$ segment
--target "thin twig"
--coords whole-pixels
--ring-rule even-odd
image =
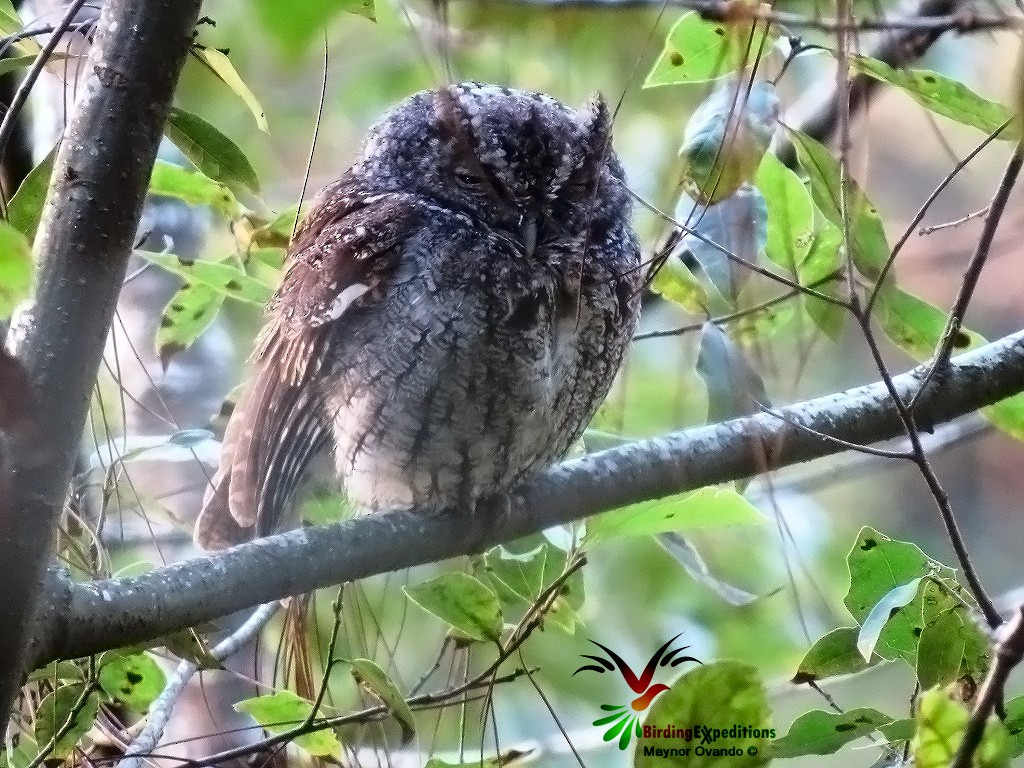
[[[910,402],[911,410],[937,373],[947,365],[954,347],[963,345],[959,343],[961,339],[963,319],[989,255],[996,230],[1003,216],[1008,199],[1024,163],[1024,143],[1019,143],[1010,159],[994,196],[975,252],[967,267],[945,329],[938,346],[932,364],[919,389]]]
[[[126,749],[124,758],[118,763],[117,768],[142,768],[142,763],[156,748],[163,734],[178,699],[190,679],[199,669],[198,663],[188,660],[182,660],[167,681],[163,691],[150,706],[146,725]],[[238,651],[262,630],[279,609],[281,603],[274,601],[257,608],[240,627],[210,650],[210,655],[220,663]]]
[[[32,88],[61,40],[63,35],[72,24],[75,16],[87,0],[73,0],[56,26],[51,36],[42,47],[18,88],[0,123],[0,154],[1,156],[15,128],[16,122]],[[7,215],[7,201],[0,196],[0,213],[5,219]]]
[[[1024,606],[1018,606],[1013,618],[1000,629],[995,648],[995,658],[991,666],[979,692],[974,709],[968,722],[958,749],[948,768],[968,768],[973,764],[972,759],[980,743],[989,717],[1003,699],[1005,684],[1012,670],[1019,665],[1024,657]]]
[[[666,6],[696,11],[707,20],[724,22],[753,21],[771,22],[785,27],[811,29],[831,33],[844,32],[893,31],[940,33],[950,31],[965,33],[988,30],[1020,29],[1024,20],[1016,16],[1002,14],[987,16],[965,10],[958,13],[926,16],[909,15],[890,17],[842,18],[816,17],[803,13],[778,11],[767,5],[756,6],[737,0],[518,0],[521,4],[549,8],[577,8],[622,9]]]

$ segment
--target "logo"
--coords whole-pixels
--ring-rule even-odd
[[[659,694],[669,689],[668,685],[653,680],[659,667],[675,667],[687,661],[703,664],[697,657],[677,655],[691,647],[685,646],[669,650],[671,645],[680,637],[682,632],[661,646],[649,660],[640,675],[636,674],[622,658],[609,648],[593,640],[588,640],[603,650],[608,658],[596,655],[582,654],[582,658],[593,660],[598,663],[581,666],[573,675],[586,671],[602,673],[617,670],[630,689],[639,695],[628,704],[603,704],[600,709],[613,713],[592,722],[594,726],[608,726],[603,738],[608,742],[619,736],[619,750],[626,750],[634,733],[639,738],[643,734],[637,713],[645,711]]]

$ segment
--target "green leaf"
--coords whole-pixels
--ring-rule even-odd
[[[942,689],[937,688],[926,691],[920,696],[916,718],[918,727],[912,746],[915,768],[947,768],[961,743],[969,717],[968,709],[962,702],[953,699]],[[1012,743],[1006,727],[997,718],[991,717],[987,723],[980,742],[971,763],[974,768],[1009,768]]]
[[[765,519],[754,506],[741,495],[727,486],[712,486],[658,500],[639,503],[598,515],[588,521],[585,542],[591,544],[617,536],[644,536],[665,532],[712,528],[733,525],[763,524]]]
[[[91,692],[82,700],[82,694],[85,689],[83,684],[74,684],[58,687],[43,699],[36,712],[34,737],[41,750],[58,734],[64,733],[56,742],[50,757],[61,760],[68,757],[81,737],[92,727],[98,713],[99,697],[95,692]]]
[[[788,758],[814,754],[819,755],[833,754],[846,744],[867,735],[892,722],[891,718],[872,708],[857,708],[842,713],[828,712],[817,710],[804,713],[795,720],[787,734],[771,743],[771,753],[774,758]]]
[[[726,729],[736,724],[768,731],[770,724],[771,711],[763,683],[755,667],[736,661],[719,661],[708,665],[693,668],[674,681],[670,688],[655,699],[644,720],[645,724],[663,728],[670,724],[686,725],[697,724]],[[769,763],[768,739],[763,737],[751,738],[721,736],[713,742],[701,745],[707,749],[736,747],[741,755],[715,759],[698,753],[694,745],[701,741],[687,743],[677,738],[637,738],[633,759],[635,768],[687,768],[712,765],[733,768],[751,768]],[[691,746],[686,755],[656,754],[660,750],[672,750]]]
[[[40,222],[52,172],[54,160],[57,152],[57,146],[54,146],[47,154],[29,173],[21,183],[8,205],[8,222],[30,240],[34,240]]]
[[[896,69],[879,60],[862,56],[855,56],[850,59],[852,68],[876,79],[898,87],[920,104],[935,113],[989,134],[993,133],[1012,117],[1012,112],[1003,105],[980,96],[958,81],[928,70]],[[1000,139],[1016,139],[1019,133],[1011,124],[999,135]]]
[[[841,249],[843,237],[842,229],[825,220],[821,229],[816,232],[809,251],[797,269],[798,280],[803,285],[812,287],[820,293],[836,296],[835,289],[820,282],[826,278],[837,273],[842,263]],[[817,327],[831,339],[838,340],[849,313],[842,306],[804,294],[801,298],[805,311]]]
[[[846,209],[849,219],[850,250],[857,269],[865,276],[873,280],[877,279],[890,254],[890,250],[880,216],[856,182],[847,174],[845,179],[846,195]],[[801,165],[809,176],[811,196],[824,217],[844,232],[842,192],[840,165],[827,148],[806,134],[790,129],[789,133]]]
[[[165,308],[155,338],[156,351],[165,370],[174,355],[190,347],[195,341],[212,323],[224,302],[225,294],[200,283],[187,283],[176,291]]]
[[[243,152],[234,142],[209,123],[198,116],[172,106],[165,128],[166,135],[198,169],[208,177],[236,191],[243,189],[254,194],[260,194],[260,185],[256,172]]]
[[[25,236],[5,221],[0,221],[0,321],[9,317],[19,303],[30,295],[32,286],[33,264],[30,246]]]
[[[805,655],[799,665],[798,670],[791,682],[798,684],[815,681],[831,677],[856,673],[868,668],[879,661],[880,657],[873,655],[870,661],[866,661],[857,647],[859,627],[841,627],[831,631],[817,640]]]
[[[278,42],[287,54],[296,57],[300,55],[329,28],[330,22],[345,11],[375,21],[374,0],[303,0],[302,13],[297,13],[292,0],[255,0],[252,4],[261,23],[262,29]]]
[[[931,357],[947,325],[948,317],[944,312],[914,295],[901,290],[890,284],[882,287],[879,292],[875,312],[878,321],[887,337],[916,360],[923,361]],[[954,340],[953,351],[962,351],[984,343],[984,339],[966,330],[961,330]]]
[[[961,604],[948,595],[945,589],[937,583],[929,581],[924,584],[922,607],[923,628],[920,636],[916,671],[920,687],[925,690],[934,687],[942,687],[956,681],[960,676],[961,663],[965,652],[967,627],[959,609]]]
[[[757,27],[752,44],[750,24],[731,25],[723,23],[706,21],[693,11],[682,15],[669,31],[664,48],[644,82],[644,88],[666,85],[698,83],[705,82],[724,76],[755,60],[764,28]],[[769,36],[774,38],[778,35],[772,27]]]
[[[755,183],[766,201],[768,210],[766,256],[772,261],[796,274],[798,269],[808,254],[814,241],[814,206],[809,192],[796,174],[788,168],[772,153],[765,153],[758,168]]]
[[[378,664],[368,659],[353,659],[350,663],[352,673],[358,684],[368,690],[384,704],[399,723],[402,731],[402,743],[408,743],[415,734],[415,724],[412,712],[397,686]]]
[[[896,588],[905,585],[922,576],[932,576],[955,581],[952,570],[929,558],[914,544],[891,539],[866,526],[859,532],[856,542],[847,557],[851,580],[850,589],[844,600],[846,606],[858,623],[864,622],[877,604]],[[922,629],[921,606],[922,597],[919,592],[915,599],[903,607],[898,607],[889,615],[874,647],[875,652],[885,660],[902,659],[915,668],[917,660],[918,636]]]
[[[199,171],[194,171],[159,159],[155,162],[149,184],[149,193],[179,199],[190,204],[208,206],[230,219],[239,218],[243,209],[227,185],[215,181]]]
[[[265,305],[271,298],[273,291],[269,286],[253,278],[234,265],[225,261],[195,260],[182,260],[177,255],[140,251],[139,255],[172,273],[180,276],[187,281],[204,285],[225,296],[261,306]]]
[[[261,727],[272,733],[281,733],[292,729],[304,723],[310,716],[313,711],[312,703],[285,689],[274,693],[244,700],[234,705],[235,711],[249,713]],[[323,729],[296,737],[293,743],[311,755],[322,757],[330,757],[340,761],[342,754],[342,746],[334,732],[329,729]]]
[[[268,132],[268,126],[263,108],[255,95],[244,82],[237,72],[227,56],[221,51],[210,47],[197,48],[193,47],[193,51],[228,88],[241,98],[253,116],[259,129],[264,132]]]
[[[483,572],[493,586],[498,597],[506,604],[530,604],[538,598],[544,587],[545,565],[549,554],[555,556],[554,548],[545,543],[526,553],[515,553],[502,546],[496,547],[485,553]]]
[[[0,36],[7,37],[12,37],[23,30],[23,25],[18,13],[10,0],[4,0],[0,5]],[[14,41],[12,47],[22,55],[34,59],[41,49],[34,39],[29,37]]]
[[[857,647],[865,661],[869,661],[881,634],[892,615],[915,599],[923,576],[914,579],[905,584],[895,586],[872,607],[868,615],[863,619],[858,637]]]
[[[451,625],[457,631],[474,640],[499,642],[503,623],[501,607],[495,592],[472,576],[461,572],[451,572],[437,577],[421,584],[404,587],[405,594],[420,607]]]
[[[913,719],[908,718],[895,720],[888,724],[880,727],[879,729],[889,742],[907,741],[913,738],[916,733],[916,724]]]
[[[879,323],[889,339],[916,360],[923,361],[930,359],[943,335],[948,322],[948,315],[938,308],[909,293],[901,290],[892,285],[886,285],[880,290],[875,311]],[[1024,393],[1003,400],[992,406],[982,409],[982,413],[998,428],[1020,441],[1024,441]],[[970,329],[961,328],[954,340],[953,349],[954,353],[976,348],[986,342],[985,338]]]
[[[651,289],[665,298],[679,304],[692,314],[703,314],[708,304],[708,295],[706,289],[677,255],[670,254],[655,274],[651,282]]]
[[[35,670],[28,675],[28,682],[45,681],[54,685],[58,682],[81,682],[85,680],[85,675],[83,671],[76,663],[69,661],[54,661],[41,668]]]
[[[1018,757],[1024,753],[1024,695],[1009,700],[1005,705],[1006,715],[1004,722],[1010,741],[1010,749],[1011,757]]]
[[[135,712],[144,713],[163,690],[166,683],[166,678],[162,670],[151,656],[143,653],[121,656],[107,656],[98,673],[98,682],[101,689],[109,696],[120,701]]]

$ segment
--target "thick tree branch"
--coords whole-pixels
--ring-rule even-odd
[[[18,350],[42,404],[41,425],[47,451],[43,461],[29,453],[15,457],[11,512],[0,521],[0,581],[4,586],[0,609],[0,660],[0,711],[8,713],[21,678],[33,613],[71,473],[108,330],[129,257],[149,177],[179,72],[190,44],[200,5],[199,0],[110,0],[104,4],[79,101],[60,147],[36,245],[39,267],[36,310]]]
[[[142,576],[81,583],[58,577],[50,584],[50,609],[37,626],[34,659],[40,664],[56,658],[71,658],[150,639],[263,602],[333,584],[482,550],[489,546],[616,507],[739,478],[838,452],[841,447],[794,424],[851,442],[871,443],[903,434],[903,424],[884,384],[877,383],[778,409],[785,420],[763,414],[628,444],[556,466],[517,489],[508,514],[490,514],[480,510],[471,519],[454,512],[438,514],[393,513],[278,534],[213,555],[158,568]],[[1024,335],[1024,330],[952,360],[921,398],[915,414],[920,425],[937,424],[987,406],[1024,389]],[[923,368],[894,378],[896,389],[905,400],[919,387]]]

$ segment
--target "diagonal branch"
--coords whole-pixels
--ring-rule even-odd
[[[0,581],[4,586],[0,607],[0,660],[0,711],[5,719],[21,677],[32,618],[71,473],[108,330],[127,265],[151,169],[180,70],[190,44],[199,9],[200,0],[109,0],[103,7],[81,97],[61,143],[36,245],[39,268],[36,310],[18,350],[41,404],[40,420],[47,451],[42,459],[22,453],[15,457],[10,513],[0,520]]]
[[[70,658],[147,640],[263,602],[329,585],[470,553],[550,527],[624,505],[752,475],[839,452],[842,445],[814,434],[813,430],[847,442],[870,443],[903,434],[903,425],[886,383],[880,382],[778,409],[783,418],[762,414],[632,443],[558,465],[518,488],[507,514],[480,510],[470,519],[453,511],[442,514],[391,513],[279,534],[212,555],[157,568],[141,576],[76,584],[59,574],[49,583],[51,609],[37,627],[34,657],[39,664],[58,658]],[[936,424],[961,416],[1024,390],[1024,335],[1024,330],[956,358],[919,401],[915,415],[921,424]],[[890,382],[904,400],[919,388],[923,368],[893,378]]]

